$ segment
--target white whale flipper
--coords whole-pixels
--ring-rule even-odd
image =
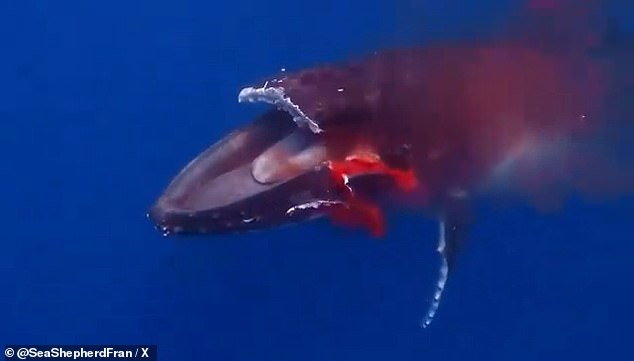
[[[465,244],[468,235],[468,231],[472,223],[472,219],[468,202],[465,197],[459,197],[452,200],[446,210],[445,215],[439,222],[439,226],[438,245],[437,250],[441,257],[441,263],[435,289],[431,303],[424,317],[420,322],[420,326],[424,328],[428,327],[433,320],[437,312],[450,272],[453,270],[456,257]]]

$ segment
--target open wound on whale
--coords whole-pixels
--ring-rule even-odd
[[[329,208],[329,214],[333,222],[350,226],[360,226],[368,228],[373,236],[382,237],[385,232],[385,224],[383,215],[380,208],[370,201],[357,196],[349,181],[353,177],[366,174],[385,174],[392,178],[400,189],[404,191],[410,191],[416,188],[418,184],[416,177],[412,170],[402,170],[393,168],[383,162],[379,156],[371,152],[364,152],[352,154],[341,161],[329,161],[327,165],[336,188],[343,196],[344,201],[340,206]]]

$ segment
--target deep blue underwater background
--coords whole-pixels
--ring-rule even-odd
[[[144,213],[174,174],[199,151],[262,109],[237,103],[237,91],[243,86],[285,67],[290,70],[390,46],[442,36],[471,35],[490,30],[514,5],[514,1],[289,1],[136,1],[0,1],[0,152],[1,156],[0,343],[157,343],[160,360],[570,360],[634,359],[634,243],[632,225],[634,202],[631,197],[601,204],[571,199],[560,212],[544,215],[520,203],[502,208],[479,205],[479,222],[451,280],[437,318],[428,330],[417,325],[427,306],[437,274],[436,227],[433,220],[406,213],[390,215],[390,237],[383,241],[372,240],[364,232],[335,228],[323,221],[250,235],[201,239],[164,238],[154,230]],[[623,10],[619,15],[625,28],[633,29],[634,13]]]

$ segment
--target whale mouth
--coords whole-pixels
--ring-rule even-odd
[[[336,201],[336,195],[330,183],[328,171],[319,166],[326,160],[327,155],[318,135],[297,126],[288,112],[273,109],[246,126],[232,132],[205,150],[181,170],[150,209],[147,215],[164,234],[179,233],[200,233],[205,234],[235,232],[258,229],[315,218],[321,215],[322,208],[297,207],[324,200]]]

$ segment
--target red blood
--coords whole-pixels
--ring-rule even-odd
[[[335,206],[330,208],[329,213],[331,219],[334,223],[350,227],[356,227],[360,226],[369,229],[373,236],[379,238],[385,234],[385,224],[382,212],[379,207],[371,203],[358,198],[353,198],[348,201],[346,205]]]
[[[353,190],[348,183],[349,178],[358,175],[373,173],[385,174],[392,177],[400,189],[410,191],[418,187],[418,182],[413,171],[396,169],[389,167],[376,155],[369,153],[362,153],[349,157],[345,161],[331,162],[329,166],[333,180],[338,188],[344,195],[346,205],[331,207],[330,216],[334,222],[354,227],[361,226],[368,228],[374,237],[382,237],[385,232],[385,224],[383,215],[380,208],[376,205],[355,195]]]

